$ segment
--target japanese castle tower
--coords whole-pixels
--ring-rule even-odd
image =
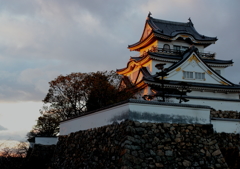
[[[139,99],[130,99],[95,111],[89,112],[78,117],[60,122],[60,135],[66,135],[81,130],[87,130],[91,128],[96,128],[128,120],[151,123],[199,124],[212,124],[215,132],[236,133],[240,133],[240,119],[239,115],[240,101],[239,97],[240,85],[233,84],[224,77],[225,68],[233,64],[232,60],[220,60],[216,58],[214,53],[206,53],[204,49],[217,41],[217,37],[208,37],[197,32],[191,20],[186,23],[168,21],[152,18],[149,13],[140,40],[136,43],[128,46],[129,50],[139,52],[139,56],[131,57],[125,68],[117,70],[117,73],[123,75],[121,85],[132,87],[137,91],[136,97]]]
[[[187,104],[207,105],[217,110],[238,110],[240,106],[239,94],[240,90],[240,85],[233,84],[224,77],[225,68],[233,64],[232,60],[220,60],[216,58],[215,53],[207,53],[204,51],[206,47],[215,43],[218,39],[215,37],[208,37],[197,32],[190,18],[188,23],[167,21],[151,17],[151,13],[149,13],[145,23],[144,29],[141,37],[139,41],[129,46],[130,51],[136,51],[140,54],[136,57],[130,57],[126,67],[122,69],[118,69],[117,73],[124,76],[122,83],[124,85],[135,85],[136,88],[140,90],[140,95],[139,99],[152,100],[160,100],[168,102],[176,103],[187,101]]]

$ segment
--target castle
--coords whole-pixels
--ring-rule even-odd
[[[197,32],[190,18],[187,23],[162,20],[151,17],[150,12],[145,23],[144,29],[141,37],[139,41],[129,46],[130,51],[139,51],[139,56],[131,57],[125,68],[116,70],[118,74],[124,75],[122,85],[135,85],[141,92],[141,97],[146,100],[156,100],[175,103],[189,101],[188,104],[208,105],[217,110],[238,110],[240,101],[239,99],[240,85],[237,85],[229,81],[224,77],[225,69],[233,64],[233,60],[222,60],[216,59],[216,53],[205,52],[205,48],[215,43],[218,39],[215,37],[208,37]]]
[[[61,122],[60,127],[60,135],[67,135],[72,132],[100,127],[128,120],[141,122],[183,124],[200,124],[207,125],[212,124],[215,132],[236,133],[240,133],[240,123],[238,110],[240,105],[239,93],[240,91],[240,86],[231,82],[224,77],[225,68],[233,64],[233,60],[222,60],[216,59],[216,53],[205,52],[205,48],[213,44],[217,41],[217,37],[208,37],[197,32],[190,18],[188,23],[168,21],[152,18],[150,12],[147,18],[142,35],[138,42],[128,46],[131,51],[138,51],[139,55],[130,58],[125,68],[117,70],[117,73],[123,75],[121,86],[132,86],[139,91],[137,95],[138,99],[125,101],[102,109],[86,113],[78,117]]]

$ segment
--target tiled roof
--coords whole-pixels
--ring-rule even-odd
[[[182,58],[182,56],[180,55],[172,55],[161,53],[151,52],[147,52],[150,53],[148,54],[157,58],[170,59],[177,60],[181,60]],[[211,59],[202,59],[205,63],[220,64],[233,64],[233,61],[231,60],[227,60]],[[144,58],[142,57],[131,57],[131,60],[133,60],[137,62],[141,60],[142,59]]]
[[[149,18],[147,21],[149,25],[153,28],[153,31],[159,34],[164,35],[170,37],[174,37],[178,35],[179,34],[188,34],[192,36],[197,40],[204,41],[215,41],[218,39],[215,37],[210,37],[203,35],[199,34],[194,27],[190,19],[190,21],[186,23],[180,22],[175,22],[163,20],[157,19],[150,17]]]

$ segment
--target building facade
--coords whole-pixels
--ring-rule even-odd
[[[205,52],[205,48],[215,43],[218,39],[215,37],[208,37],[197,32],[190,18],[188,23],[167,21],[154,18],[149,14],[146,20],[142,36],[138,42],[128,46],[129,50],[139,52],[139,56],[131,57],[124,69],[118,69],[116,73],[123,75],[122,85],[132,85],[140,90],[139,99],[152,100],[156,100],[174,103],[183,103],[202,105],[207,105],[217,110],[238,110],[240,105],[239,93],[240,91],[240,86],[231,82],[225,78],[225,69],[233,64],[232,60],[218,60],[215,53]]]

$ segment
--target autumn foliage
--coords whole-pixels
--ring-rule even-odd
[[[61,119],[66,119],[80,115],[87,111],[98,109],[133,97],[134,93],[130,88],[123,88],[119,89],[119,85],[121,81],[121,77],[113,71],[97,71],[99,72],[83,73],[72,73],[65,76],[61,75],[49,83],[50,85],[49,91],[43,101],[45,103],[50,105],[51,109],[60,115]]]

